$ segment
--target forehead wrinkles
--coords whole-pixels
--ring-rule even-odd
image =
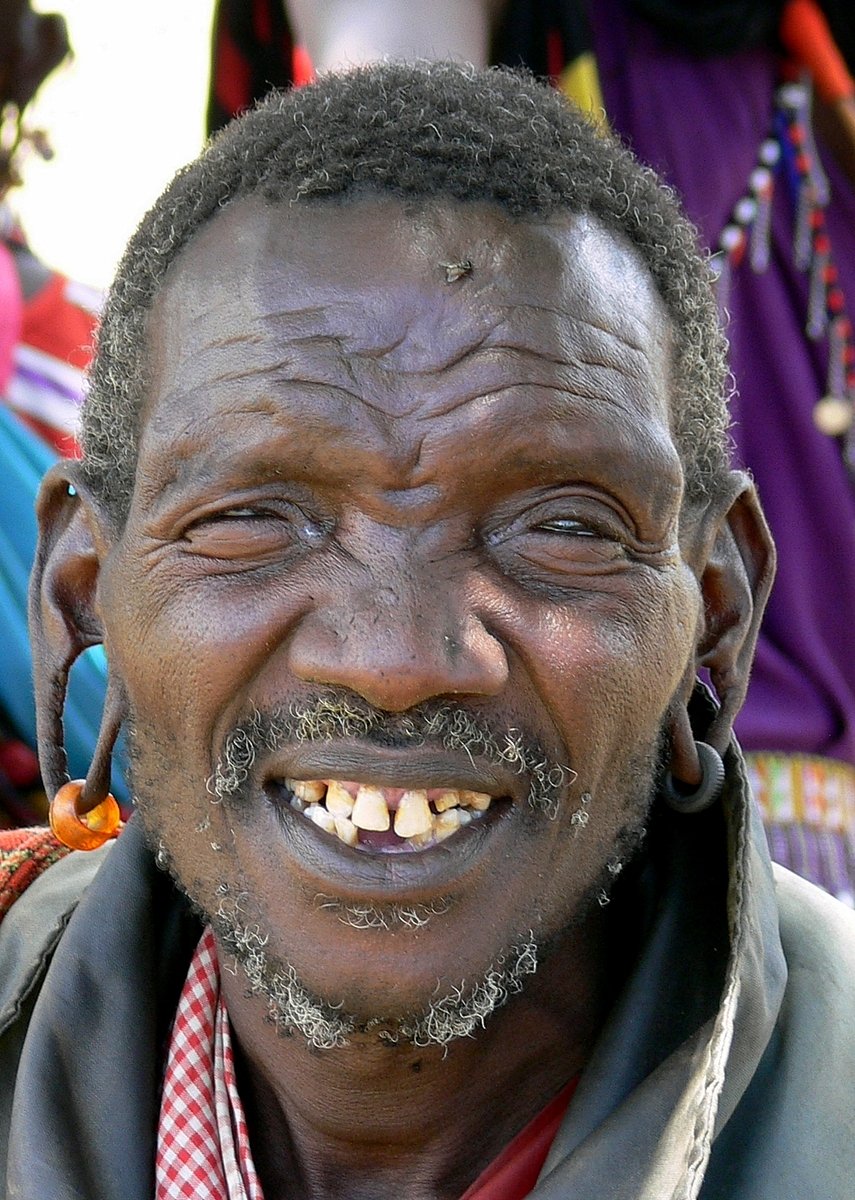
[[[565,407],[622,409],[636,420],[642,406],[660,399],[645,354],[585,321],[572,321],[562,312],[537,305],[502,305],[478,314],[479,319],[450,323],[449,337],[437,337],[434,349],[422,342],[422,353],[406,354],[412,323],[393,302],[390,311],[399,315],[383,339],[331,333],[336,326],[352,331],[356,314],[353,305],[338,306],[324,326],[329,332],[318,334],[316,313],[295,312],[268,314],[260,324],[288,332],[283,353],[283,337],[256,336],[252,330],[202,346],[147,424],[145,439],[149,447],[167,444],[175,462],[192,458],[211,431],[210,416],[213,401],[224,424],[241,424],[243,442],[251,433],[245,421],[266,425],[270,434],[299,425],[302,438],[346,431],[354,443],[370,451],[374,433],[394,441],[397,451],[418,459],[425,432],[444,441],[444,434],[464,434],[458,419],[465,414],[465,425],[475,430],[495,420],[491,400],[514,388],[521,411],[530,411],[534,396],[525,397],[521,389],[538,388],[545,413],[559,415]]]
[[[366,279],[336,256],[270,254],[267,236],[248,237],[240,228],[236,240],[222,239],[215,257],[193,255],[193,247],[177,263],[153,310],[156,368],[151,395],[158,400],[155,425],[162,435],[192,434],[205,415],[205,400],[240,389],[245,409],[285,413],[312,392],[310,409],[351,421],[353,412],[383,420],[422,411],[427,419],[491,392],[532,383],[637,410],[640,398],[661,389],[669,323],[648,274],[634,262],[634,254],[592,220],[563,218],[560,223],[514,224],[502,217],[489,248],[479,228],[472,227],[472,206],[460,205],[466,220],[424,222],[401,250],[399,233],[389,238],[387,253],[365,263]],[[480,246],[481,259],[463,285],[444,283],[441,247]],[[344,241],[360,208],[321,211],[334,242],[342,229],[333,218],[343,217]],[[661,387],[652,389],[651,368]],[[386,260],[400,250],[398,265]]]

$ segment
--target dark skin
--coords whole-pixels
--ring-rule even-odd
[[[103,639],[112,666],[105,732],[129,711],[137,734],[136,785],[146,828],[170,850],[178,878],[201,907],[215,912],[217,886],[239,889],[274,958],[292,964],[311,991],[364,1021],[405,1017],[458,984],[475,980],[528,931],[553,950],[533,979],[472,1038],[428,1049],[380,1044],[373,1033],[355,1033],[347,1047],[319,1053],[277,1034],[239,976],[221,980],[239,1048],[242,1092],[266,1197],[456,1198],[518,1130],[583,1066],[610,1004],[614,953],[600,908],[589,902],[623,833],[649,803],[653,757],[663,730],[674,739],[673,769],[690,784],[698,771],[685,708],[698,666],[708,666],[725,703],[709,738],[723,751],[742,692],[771,567],[771,547],[748,480],[737,473],[705,507],[684,506],[682,466],[669,430],[670,329],[662,304],[633,251],[592,221],[571,216],[516,223],[491,206],[445,202],[410,210],[395,200],[366,199],[352,205],[280,208],[242,200],[218,216],[180,257],[155,303],[149,334],[151,372],[134,497],[125,527],[117,529],[68,463],[45,482],[34,610],[42,730],[55,727],[57,677],[85,643]],[[556,820],[529,810],[525,779],[450,751],[383,748],[341,739],[260,756],[240,805],[212,805],[205,787],[229,731],[248,714],[321,695],[353,696],[396,715],[433,700],[452,701],[499,729],[522,729],[571,770]],[[397,855],[354,851],[271,800],[271,786],[284,777],[349,779],[388,786],[467,786],[497,797],[490,819],[425,852]],[[354,930],[317,902],[321,894],[349,904],[444,903],[448,909],[419,929]],[[590,821],[578,838],[571,816],[588,793]],[[443,264],[467,260],[473,270],[450,284]]]

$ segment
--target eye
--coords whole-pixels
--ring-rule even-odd
[[[634,529],[629,518],[620,506],[602,493],[578,489],[560,490],[555,493],[536,497],[513,513],[497,514],[495,522],[486,532],[485,541],[500,569],[526,586],[551,588],[576,587],[582,578],[623,569],[631,559],[636,542]]]
[[[319,544],[327,534],[321,523],[311,519],[300,507],[292,503],[277,503],[268,505],[240,505],[207,513],[193,521],[183,532],[182,547],[191,553],[212,558],[244,561],[249,565],[282,559],[304,548]]]
[[[557,517],[540,522],[534,527],[536,531],[579,537],[594,538],[600,535],[597,531],[583,521],[567,517]]]

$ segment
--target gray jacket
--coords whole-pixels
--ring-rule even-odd
[[[721,809],[691,817],[657,811],[644,862],[630,883],[638,920],[633,969],[596,1046],[533,1195],[540,1200],[851,1200],[855,1194],[855,915],[795,876],[770,867],[759,817],[749,799],[741,761],[736,751],[728,756],[728,789]],[[48,870],[13,907],[0,928],[0,1141],[8,1200],[151,1200],[160,1068],[171,1022],[200,926],[167,877],[157,870],[133,821],[112,850],[71,855]]]

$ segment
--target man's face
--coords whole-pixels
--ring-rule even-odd
[[[211,916],[221,912],[313,994],[364,1021],[420,1013],[436,996],[471,987],[516,946],[552,941],[583,916],[646,811],[666,709],[692,672],[701,610],[699,587],[678,545],[683,473],[669,430],[669,325],[652,284],[632,252],[590,219],[514,223],[489,205],[445,203],[417,209],[379,198],[342,206],[270,207],[242,200],[211,221],[182,256],[157,299],[150,327],[151,381],[143,417],[137,483],[126,525],[103,567],[98,598],[111,665],[127,690],[134,731],[134,782],[146,825],[192,898]],[[381,830],[352,830],[294,807],[295,780],[316,783],[331,811],[364,788],[380,794],[393,826],[403,792],[428,793],[429,828],[408,840]],[[443,795],[470,819],[439,818]],[[417,829],[424,817],[423,796],[408,802]],[[489,796],[472,807],[463,791]]]

